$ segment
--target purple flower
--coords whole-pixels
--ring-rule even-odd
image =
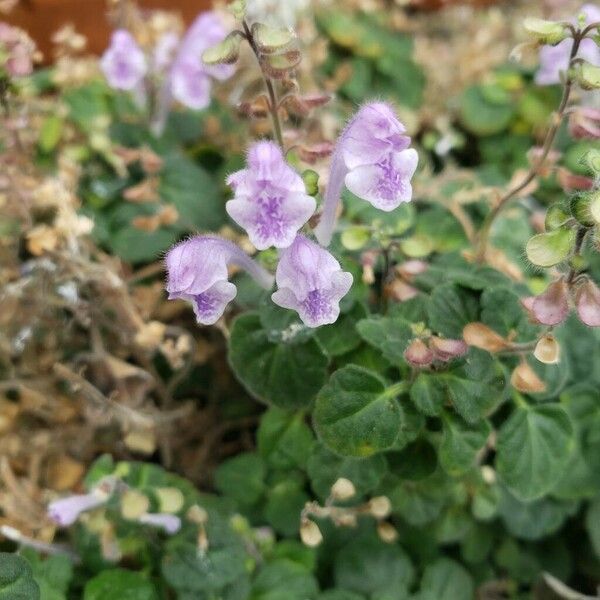
[[[204,109],[210,104],[211,77],[220,80],[225,80],[233,74],[235,67],[231,65],[206,66],[202,61],[202,55],[205,50],[221,42],[226,37],[227,32],[220,17],[214,12],[207,12],[198,16],[187,32],[183,39],[171,68],[169,84],[173,97],[186,107],[193,109]]]
[[[145,524],[161,528],[167,533],[174,534],[178,532],[181,527],[181,519],[175,515],[162,513],[152,514],[150,513],[143,515],[139,518],[139,522]]]
[[[316,205],[315,199],[308,195],[302,178],[287,164],[279,147],[272,142],[262,141],[251,146],[248,153],[248,167],[231,175],[226,182],[235,190],[235,198],[226,203],[226,209],[231,218],[248,232],[251,241],[258,249],[263,250],[273,246],[280,248],[290,247],[298,231],[308,220],[315,211]]]
[[[339,302],[349,291],[353,281],[351,273],[342,271],[339,262],[326,250],[302,235],[298,235],[290,247],[282,251],[276,273],[277,291],[271,295],[273,302],[279,306],[297,311],[302,321],[310,328],[333,323],[337,320],[340,311]]]
[[[231,242],[216,236],[197,236],[180,243],[170,250],[166,258],[166,264],[168,276],[167,285],[169,299],[180,298],[192,303],[198,322],[207,325],[212,325],[222,316],[227,305],[235,298],[237,291],[236,287],[228,281],[228,265],[236,265],[245,270],[265,289],[271,289],[274,277],[244,253],[238,246]]]
[[[72,525],[78,518],[80,514],[98,507],[104,504],[107,500],[109,496],[96,492],[83,495],[74,495],[57,500],[51,503],[48,507],[48,515],[51,520],[61,527],[66,527]]]
[[[112,35],[110,47],[105,52],[100,62],[102,70],[110,86],[117,89],[132,91],[141,84],[148,70],[147,62],[144,53],[133,37],[128,31],[120,29],[115,31]]]
[[[331,172],[320,221],[315,231],[317,238],[322,245],[326,246],[330,243],[335,225],[338,204],[340,200],[344,185],[355,195],[371,203],[374,207],[387,212],[394,210],[403,202],[412,200],[412,187],[410,182],[418,163],[417,151],[408,148],[411,141],[403,125],[397,118],[392,108],[385,103],[373,102],[362,107],[350,122],[338,140],[332,161]]]
[[[569,59],[573,44],[573,40],[569,38],[564,40],[555,46],[545,45],[540,51],[540,67],[535,76],[535,82],[539,85],[552,85],[560,83],[561,79],[561,73],[566,71],[569,66]],[[600,49],[593,39],[587,38],[581,42],[577,56],[596,66],[600,66]],[[600,8],[591,4],[585,4],[579,12],[585,16],[585,24],[588,25],[596,22],[600,22]]]

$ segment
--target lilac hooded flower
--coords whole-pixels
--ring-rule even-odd
[[[231,242],[216,236],[197,236],[180,243],[170,250],[166,258],[166,264],[168,277],[167,288],[169,299],[181,298],[192,303],[198,322],[205,325],[212,325],[222,316],[228,303],[236,297],[237,287],[228,281],[228,265],[237,265],[249,273],[264,289],[271,289],[274,277],[244,253],[238,246]]]
[[[417,152],[409,147],[411,140],[402,124],[397,118],[392,108],[387,104],[380,102],[374,102],[364,105],[351,121],[339,138],[333,157],[330,177],[320,222],[315,231],[317,238],[321,244],[326,246],[330,243],[335,224],[337,209],[344,185],[355,195],[367,201],[377,208],[387,212],[394,210],[403,202],[409,202],[412,198],[411,179],[416,170],[418,162]]]
[[[53,502],[48,506],[48,515],[51,520],[61,527],[67,527],[76,522],[81,513],[94,509],[106,503],[108,496],[95,491],[88,494],[71,496],[60,499]]]
[[[175,515],[163,513],[152,514],[148,513],[139,517],[138,522],[163,529],[167,534],[174,534],[178,532],[181,527],[181,519]]]
[[[231,175],[226,182],[234,189],[235,198],[226,203],[226,209],[231,218],[248,232],[251,241],[258,249],[263,250],[273,246],[280,248],[290,247],[298,231],[308,220],[315,211],[316,205],[315,199],[308,195],[302,178],[287,164],[279,147],[273,142],[263,141],[252,145],[248,153],[248,167]]]
[[[560,83],[560,74],[568,69],[570,55],[573,44],[573,40],[569,38],[564,40],[555,46],[545,45],[540,51],[540,67],[535,76],[535,82],[539,85],[552,85]],[[596,66],[600,66],[600,49],[593,39],[586,38],[581,42],[577,56]],[[591,4],[585,4],[579,12],[585,16],[585,24],[589,25],[596,22],[600,22],[600,8]]]
[[[279,306],[297,311],[304,324],[312,328],[336,322],[340,312],[339,302],[350,290],[353,280],[351,273],[342,271],[340,264],[328,251],[299,234],[290,247],[282,251],[276,274],[277,291],[271,295],[273,302]]]
[[[222,41],[226,37],[227,32],[220,17],[215,12],[207,12],[198,16],[187,32],[182,41],[170,71],[169,82],[169,87],[174,98],[186,107],[199,110],[207,107],[210,103],[210,96],[212,84],[211,77],[221,81],[230,78],[236,68],[232,65],[205,66],[202,60],[202,55],[204,51]]]
[[[116,89],[131,91],[136,89],[142,82],[148,71],[147,61],[144,53],[131,34],[127,30],[119,29],[112,34],[110,47],[105,51],[100,62],[101,68],[110,86]]]

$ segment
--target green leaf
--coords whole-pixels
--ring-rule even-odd
[[[439,600],[443,599],[462,600],[472,600],[474,593],[474,584],[472,578],[463,566],[453,560],[446,558],[440,558],[433,563],[427,566],[424,572],[421,584],[420,591],[415,600]]]
[[[40,130],[38,145],[40,149],[44,153],[50,153],[55,149],[61,139],[64,123],[63,119],[57,115],[49,115],[44,121]]]
[[[257,434],[257,442],[259,452],[270,466],[279,469],[304,468],[314,441],[312,431],[304,421],[305,417],[303,413],[292,414],[276,408],[271,408],[261,418],[261,422]]]
[[[315,334],[316,338],[323,348],[328,356],[335,357],[343,355],[357,348],[361,343],[361,337],[358,333],[356,325],[358,320],[363,318],[366,314],[366,310],[362,305],[357,303],[348,313],[343,313],[334,324],[323,326],[318,328]]]
[[[483,420],[474,426],[469,426],[462,420],[457,418],[450,414],[445,414],[443,420],[443,436],[439,451],[440,464],[449,475],[458,476],[466,472],[474,466],[477,453],[483,448],[492,430],[489,422]]]
[[[259,455],[252,453],[244,453],[231,458],[220,465],[215,474],[215,485],[220,492],[233,499],[242,506],[255,504],[266,490],[265,482],[266,468],[263,460]]]
[[[314,422],[318,435],[329,449],[343,456],[365,457],[390,448],[398,436],[402,421],[402,413],[396,398],[399,392],[393,387],[387,388],[385,383],[378,375],[357,366],[349,365],[335,372],[326,385],[322,388],[317,397],[314,414]]]
[[[509,98],[502,102],[492,102],[490,93],[486,93],[484,86],[473,86],[466,89],[462,97],[460,111],[461,121],[467,130],[479,136],[487,136],[499,133],[507,128],[511,121],[514,115],[514,108],[510,103]]]
[[[307,472],[310,479],[312,488],[321,499],[326,499],[330,494],[331,488],[338,479],[345,478],[351,481],[355,486],[357,498],[363,496],[374,490],[379,484],[387,469],[387,464],[384,456],[380,454],[361,459],[346,457],[341,457],[333,453],[321,444],[317,443],[307,462]]]
[[[83,600],[105,600],[108,598],[118,598],[121,600],[158,600],[158,596],[155,591],[154,586],[140,573],[129,571],[122,569],[109,569],[92,578],[86,585],[84,591]]]
[[[453,284],[446,284],[435,288],[428,302],[429,325],[435,331],[449,338],[462,338],[462,331],[467,324],[478,320],[478,301],[474,294]]]
[[[446,392],[446,388],[442,380],[435,374],[424,372],[420,372],[410,390],[410,397],[413,402],[419,411],[428,416],[436,416],[440,414],[447,396]]]
[[[574,446],[574,432],[572,423],[567,413],[561,406],[553,404],[518,407],[498,432],[496,466],[499,475],[517,498],[524,501],[532,501],[546,494],[563,474]]]
[[[400,514],[405,521],[414,526],[421,526],[431,522],[439,515],[446,502],[447,491],[443,488],[446,481],[436,473],[425,480],[400,482],[386,493],[392,504],[394,513]]]
[[[299,528],[301,512],[305,505],[310,499],[303,489],[302,483],[300,481],[286,477],[274,485],[270,485],[264,510],[264,515],[269,524],[280,534],[290,536],[296,534]]]
[[[498,507],[498,512],[509,532],[517,538],[528,540],[538,540],[551,535],[559,530],[569,516],[573,515],[577,508],[577,503],[560,502],[549,498],[540,499],[533,502],[521,502],[506,490],[503,489],[500,495],[500,501]]]
[[[182,232],[211,231],[217,230],[226,222],[224,206],[216,181],[209,173],[186,156],[177,152],[172,152],[164,157],[164,165],[161,172],[160,197],[174,204],[180,216],[177,225]]]
[[[371,317],[358,322],[356,326],[358,332],[365,341],[382,351],[384,357],[394,364],[404,364],[404,352],[413,336],[409,322],[402,318],[394,317]]]
[[[589,505],[585,518],[585,524],[592,546],[597,557],[600,558],[600,499],[597,499]]]
[[[73,567],[70,559],[64,555],[51,555],[44,559],[32,550],[28,549],[21,552],[31,565],[34,577],[40,588],[40,600],[66,600],[70,581],[73,575]]]
[[[25,558],[15,554],[0,552],[0,600],[40,600],[40,590],[38,585],[34,580],[32,568]]]
[[[263,401],[285,409],[293,409],[308,406],[326,379],[328,360],[315,340],[310,339],[303,343],[274,343],[269,340],[268,334],[261,326],[259,316],[250,312],[237,318],[232,326],[229,351],[229,359],[234,372],[250,393]]]
[[[529,240],[526,246],[526,251],[528,259],[535,265],[541,267],[551,267],[563,261],[568,257],[575,242],[575,229],[564,227],[549,232],[536,235]]]
[[[407,445],[400,451],[386,453],[386,458],[389,464],[389,469],[391,473],[403,480],[417,481],[424,479],[432,474],[437,469],[437,457],[435,449],[429,442],[421,438]]]
[[[178,236],[177,232],[171,229],[162,228],[152,232],[143,231],[132,226],[126,226],[115,233],[110,239],[110,244],[113,252],[123,260],[134,264],[139,263],[148,262],[159,259],[177,240]]]
[[[519,295],[507,287],[496,286],[484,290],[481,297],[481,321],[502,336],[507,336],[514,332],[518,334],[517,340],[531,340],[535,335],[537,328],[528,322],[528,317],[519,300]]]
[[[279,559],[262,567],[258,573],[254,582],[251,596],[252,600],[310,600],[316,597],[318,592],[318,585],[313,576],[301,565],[286,559]]]
[[[356,592],[366,594],[375,594],[393,590],[396,598],[404,597],[402,592],[406,593],[414,578],[414,568],[408,556],[399,546],[386,544],[377,539],[370,536],[355,536],[353,540],[340,550],[334,566],[334,578],[337,586]]]

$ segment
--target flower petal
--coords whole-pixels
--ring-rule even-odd
[[[227,281],[219,281],[206,291],[192,297],[192,302],[194,310],[198,323],[205,325],[212,325],[218,321],[222,316],[227,306],[237,295],[237,289],[235,285]]]

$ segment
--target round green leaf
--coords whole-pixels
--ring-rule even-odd
[[[308,406],[326,379],[328,360],[316,341],[311,338],[302,343],[271,342],[267,332],[262,327],[258,315],[248,313],[237,318],[232,327],[230,340],[229,359],[234,372],[250,393],[263,401],[285,409],[292,409]]]
[[[476,456],[480,449],[484,446],[491,431],[491,426],[487,421],[483,420],[472,426],[467,425],[464,421],[450,414],[446,414],[443,421],[443,436],[439,451],[439,459],[442,466],[447,473],[453,476],[457,476],[466,472],[474,465]]]
[[[135,572],[122,569],[109,569],[101,573],[92,579],[86,584],[83,596],[83,600],[104,600],[107,598],[118,598],[121,600],[157,600],[158,597],[151,582],[148,581],[142,574]]]
[[[0,600],[39,600],[40,596],[40,589],[34,579],[32,569],[28,562],[22,557],[18,555],[0,552]]]
[[[426,567],[421,584],[420,593],[416,596],[415,600],[439,600],[443,599],[462,600],[471,600],[474,595],[474,586],[472,578],[463,566],[453,560],[446,558],[441,558]]]
[[[574,432],[572,423],[567,413],[561,406],[554,404],[519,407],[504,424],[498,433],[496,464],[497,472],[515,496],[520,500],[527,501],[534,500],[549,492],[564,472],[574,445]]]
[[[402,413],[399,405],[395,399],[397,392],[392,388],[386,388],[385,382],[376,374],[357,366],[349,365],[337,371],[318,394],[314,414],[314,423],[318,434],[327,447],[340,455],[347,456],[365,457],[390,448],[397,437],[402,423]]]

